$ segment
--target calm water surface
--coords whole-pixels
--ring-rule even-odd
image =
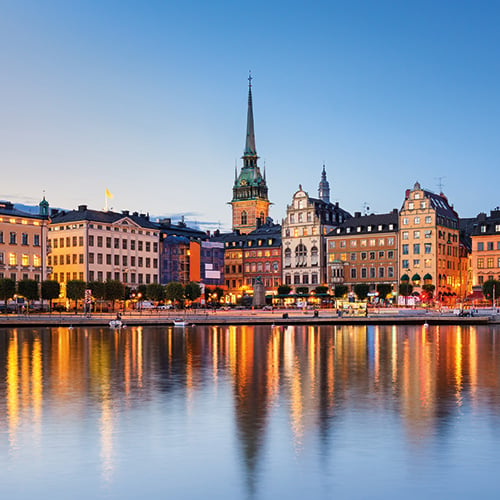
[[[2,499],[144,499],[167,498],[177,499],[376,498],[434,499],[453,498],[500,498],[500,329],[491,327],[322,327],[249,327],[130,328],[119,334],[101,328],[0,329],[0,490]]]

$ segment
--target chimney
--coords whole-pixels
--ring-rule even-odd
[[[83,212],[87,210],[87,205],[79,205],[78,207],[78,211],[81,212]]]
[[[127,210],[123,210],[122,213],[122,215],[127,216],[129,216],[129,211]]]
[[[354,215],[355,218],[360,218],[361,216],[361,212],[355,212]]]
[[[410,191],[412,190],[408,189],[405,191],[405,199],[408,199],[409,197]]]

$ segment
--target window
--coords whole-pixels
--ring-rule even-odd
[[[22,254],[22,266],[29,266],[29,258],[28,254]]]
[[[0,243],[4,243],[4,238],[3,231],[0,231]]]
[[[314,273],[312,273],[311,278],[311,284],[318,284],[318,274]]]
[[[414,210],[414,204],[413,202],[409,202],[408,205],[408,209],[412,210],[413,208]]]
[[[428,230],[424,231],[424,237],[427,238],[431,238],[432,236],[432,232],[431,230]]]
[[[89,235],[88,240],[88,245],[90,246],[94,246],[94,237],[93,235]],[[63,246],[62,244],[61,246]]]
[[[16,232],[10,232],[10,238],[9,242],[12,246],[13,245],[17,244],[16,239]]]
[[[40,246],[40,235],[36,234],[34,236],[34,246]]]
[[[242,211],[241,214],[241,225],[247,225],[247,215],[246,211]]]
[[[28,242],[28,234],[26,233],[22,233],[22,239],[21,243],[22,245],[26,245],[30,244]]]
[[[354,253],[350,253],[350,260],[352,261],[356,261],[356,258],[357,254],[353,252]]]
[[[432,249],[432,247],[431,243],[425,243],[424,246],[424,253],[426,254],[430,254]]]
[[[375,260],[375,257],[376,253],[372,251],[373,252],[369,252],[369,259],[371,260]]]
[[[367,276],[367,269],[365,268],[361,268],[361,278],[366,278]]]
[[[89,263],[93,264],[94,262],[94,253],[89,253]]]
[[[408,225],[409,221],[410,220],[406,217],[404,218],[403,219],[403,225]]]
[[[290,248],[286,248],[284,254],[284,266],[287,267],[291,267],[291,250]]]
[[[370,268],[369,272],[370,278],[375,278],[376,276],[376,269],[374,268]]]
[[[409,252],[409,245],[407,244],[403,244],[402,247],[402,254],[407,255]]]
[[[487,250],[490,251],[494,250],[494,243],[492,242],[487,242]]]
[[[414,244],[413,245],[413,253],[416,254],[420,254],[420,244],[418,243]]]
[[[103,237],[101,236],[97,236],[97,245],[98,247],[102,247],[103,245]],[[75,240],[74,242],[74,246],[76,246],[76,242]],[[75,239],[76,240],[76,236]]]
[[[302,277],[302,283],[304,284],[308,284],[309,282],[309,276],[308,274],[304,274]]]
[[[294,283],[295,285],[300,284],[300,275],[298,274],[294,274]]]
[[[407,231],[403,231],[402,234],[402,239],[404,240],[408,240],[409,236],[409,232]]]
[[[394,251],[390,250],[391,251],[387,251],[387,258],[390,259],[394,259]]]
[[[478,242],[477,249],[479,251],[484,251],[484,243],[482,242]]]
[[[300,244],[296,247],[295,252],[295,266],[298,267],[305,266],[307,263],[307,251],[306,247],[302,244]]]
[[[487,268],[489,268],[490,269],[494,267],[494,258],[492,257],[488,257],[487,260]]]
[[[394,276],[394,268],[392,267],[388,267],[387,270],[387,277],[389,278],[393,278]]]
[[[405,270],[406,269],[409,267],[409,260],[405,259],[403,260],[402,261],[402,266]]]
[[[425,218],[425,222],[426,224],[430,224],[432,223],[432,219],[431,216],[426,216]]]
[[[487,229],[487,226],[486,225],[482,225],[480,229],[482,233],[486,233]]]
[[[414,224],[420,224],[420,217],[415,217],[414,220]]]
[[[378,259],[384,259],[385,255],[385,252],[383,251],[379,251],[378,254]]]
[[[318,264],[318,248],[314,246],[314,247],[311,248],[311,265],[313,266],[317,266]]]
[[[115,255],[114,258],[114,264],[115,266],[119,266],[119,257],[120,257],[119,255]]]
[[[384,278],[385,274],[385,269],[384,267],[380,267],[379,269],[378,267],[378,277],[380,278]]]
[[[414,230],[414,239],[419,239],[420,237],[420,231],[416,230],[415,232]]]
[[[366,260],[367,258],[367,252],[361,252],[361,260]]]

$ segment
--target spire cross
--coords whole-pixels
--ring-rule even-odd
[[[251,87],[251,83],[252,79],[253,79],[251,75],[251,71],[249,71],[249,75],[248,79],[249,83],[249,87]]]

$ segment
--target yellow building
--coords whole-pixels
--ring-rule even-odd
[[[461,280],[459,226],[458,215],[448,201],[444,194],[436,194],[421,188],[418,181],[411,190],[407,190],[403,206],[399,215],[399,276],[402,283],[412,283],[414,291],[421,293],[423,285],[435,285],[434,298],[444,302],[453,302],[460,292]]]
[[[44,199],[40,205],[40,215],[36,215],[15,209],[13,203],[6,201],[0,201],[0,278],[10,278],[16,281],[31,279],[41,282],[47,278],[48,271],[46,257],[46,249],[47,227],[48,223],[47,214],[48,203]]]
[[[149,220],[149,216],[135,212],[131,215],[127,210],[120,213],[90,210],[84,205],[80,205],[77,210],[57,213],[52,218],[49,229],[49,263],[52,267],[51,279],[57,281],[63,285],[71,280],[81,280],[87,282],[117,280],[132,288],[139,285],[159,282],[159,253],[158,249],[159,239],[159,228]]]

